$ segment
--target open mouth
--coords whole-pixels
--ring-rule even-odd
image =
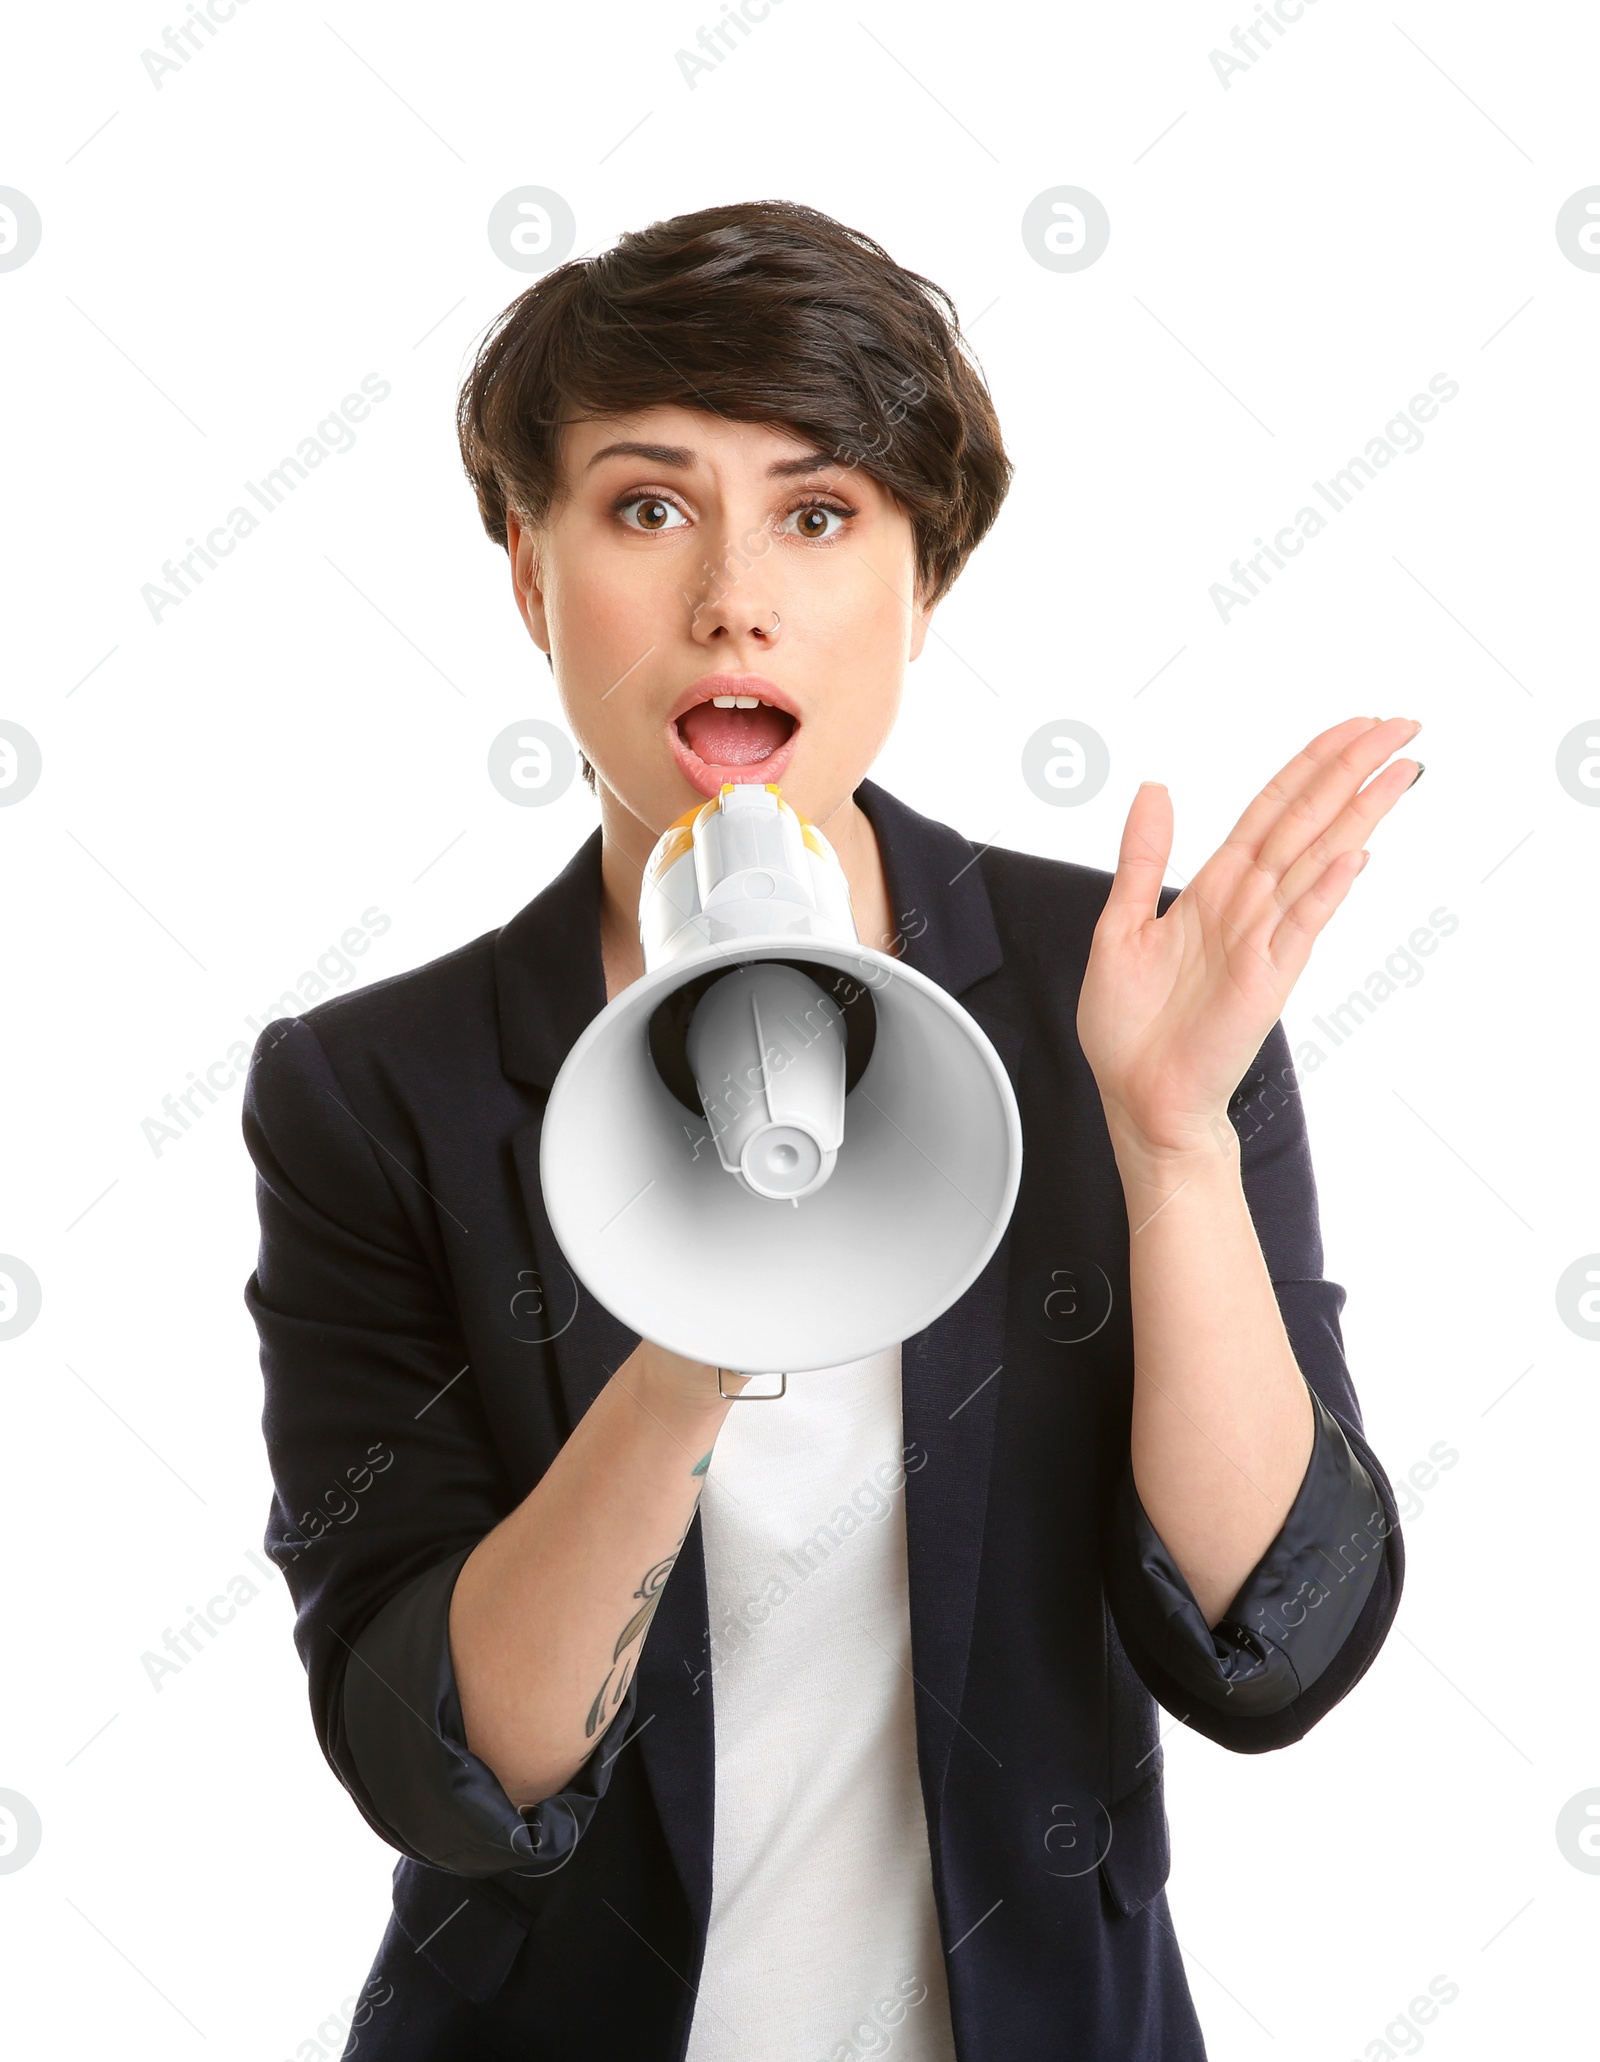
[[[711,798],[727,783],[778,781],[787,767],[800,724],[794,713],[764,698],[753,682],[748,690],[730,685],[730,690],[695,702],[668,725],[669,736],[681,767],[696,789]]]

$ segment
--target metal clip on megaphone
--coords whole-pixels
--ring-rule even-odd
[[[552,1087],[541,1138],[540,1179],[555,1235],[579,1279],[621,1320],[675,1353],[731,1372],[784,1372],[780,1396],[788,1373],[857,1361],[922,1329],[961,1295],[997,1247],[1015,1202],[1021,1167],[1020,1118],[1005,1067],[972,1016],[926,975],[859,942],[842,867],[824,835],[783,801],[777,784],[731,784],[682,815],[658,840],[645,869],[639,912],[646,973],[586,1026]]]

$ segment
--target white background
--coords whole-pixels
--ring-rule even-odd
[[[674,58],[714,8],[239,4],[236,17],[158,89],[140,60],[167,23],[158,8],[23,9],[10,23],[0,176],[41,210],[41,249],[0,281],[6,357],[6,717],[39,740],[44,778],[0,823],[10,990],[0,1239],[44,1284],[39,1321],[0,1349],[8,1665],[0,1776],[43,1816],[39,1854],[0,1882],[3,2017],[14,2053],[286,2057],[338,2052],[333,2013],[362,1983],[386,1919],[392,1853],[368,1832],[316,1750],[283,1585],[252,1568],[269,1505],[254,1333],[241,1300],[256,1231],[235,1086],[157,1155],[141,1129],[371,907],[392,919],[356,971],[388,976],[503,923],[554,874],[596,821],[581,782],[549,809],[513,808],[486,779],[488,741],[515,720],[560,712],[458,467],[452,403],[477,333],[524,284],[488,247],[488,210],[512,186],[545,184],[570,200],[580,254],[659,217],[723,201],[781,196],[824,207],[951,291],[994,392],[1018,476],[999,523],[941,609],[876,780],[974,838],[1108,867],[1137,780],[1170,783],[1185,880],[1268,776],[1315,731],[1350,714],[1420,716],[1426,777],[1394,812],[1289,1006],[1297,1042],[1441,905],[1460,927],[1305,1083],[1331,1277],[1347,1285],[1346,1345],[1374,1444],[1397,1481],[1439,1441],[1457,1453],[1408,1528],[1409,1582],[1397,1629],[1359,1689],[1294,1750],[1248,1759],[1171,1730],[1172,1909],[1215,2062],[1582,2052],[1600,1883],[1557,1850],[1557,1811],[1599,1780],[1590,1581],[1598,1350],[1559,1319],[1556,1279],[1595,1247],[1593,1075],[1586,1047],[1597,813],[1556,781],[1557,744],[1600,713],[1592,637],[1599,279],[1557,248],[1557,207],[1600,177],[1593,11],[1323,0],[1225,87],[1210,61],[1237,17],[1215,5],[963,11],[789,0],[691,89]],[[178,607],[153,622],[140,590],[372,372],[393,386],[357,435]],[[1223,624],[1207,590],[1442,371],[1459,396],[1272,585]],[[1110,211],[1110,248],[1084,272],[1049,272],[1022,245],[1024,207],[1058,184],[1087,187]],[[1066,716],[1106,738],[1112,777],[1082,808],[1046,806],[1020,779],[1023,741]],[[140,1656],[241,1572],[260,1590],[204,1654],[156,1691]],[[1460,1990],[1424,2033],[1385,2029],[1438,1974]]]

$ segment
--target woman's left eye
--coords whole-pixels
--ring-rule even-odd
[[[832,518],[841,528],[847,518],[847,510],[827,503],[807,503],[795,508],[784,520],[786,524],[800,518],[800,528],[794,533],[810,539],[823,540],[837,534],[837,530],[819,526],[815,519]]]

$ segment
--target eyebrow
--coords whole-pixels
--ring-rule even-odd
[[[688,470],[695,462],[695,454],[687,447],[631,441],[618,441],[605,446],[593,454],[585,466],[585,473],[602,460],[612,456],[625,455],[647,459],[659,465]],[[817,450],[794,459],[776,461],[766,469],[766,477],[776,479],[791,477],[820,470],[833,462],[827,453]]]

